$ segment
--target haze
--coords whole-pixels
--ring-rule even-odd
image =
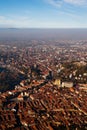
[[[41,39],[46,40],[44,39],[51,40],[53,39],[58,40],[86,40],[87,38],[87,29],[21,29],[11,28],[9,29],[0,29],[0,40],[30,40],[35,39],[33,40],[37,39]]]

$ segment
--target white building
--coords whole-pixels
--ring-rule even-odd
[[[62,86],[61,84],[62,87],[67,87],[68,88],[73,87],[73,82],[62,82]]]

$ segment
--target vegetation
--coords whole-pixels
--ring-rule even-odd
[[[22,80],[26,78],[26,76],[16,72],[12,72],[9,70],[5,68],[0,67],[0,91],[3,92],[5,91],[14,89],[15,85],[19,84],[21,81]]]

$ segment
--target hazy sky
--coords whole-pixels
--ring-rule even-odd
[[[20,27],[37,28],[87,28],[87,0],[0,0],[0,28],[3,27]]]

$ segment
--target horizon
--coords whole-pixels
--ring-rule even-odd
[[[5,40],[4,41],[8,40],[12,41],[13,40],[87,40],[87,28],[0,28],[0,41],[1,41]]]
[[[81,27],[83,28],[79,27],[72,28],[68,27],[70,28],[64,27],[54,28],[48,27],[44,28],[44,27],[37,28],[39,27],[2,27],[4,28],[0,27],[0,29],[56,29],[54,30],[59,29],[87,29],[87,27],[85,28]]]

